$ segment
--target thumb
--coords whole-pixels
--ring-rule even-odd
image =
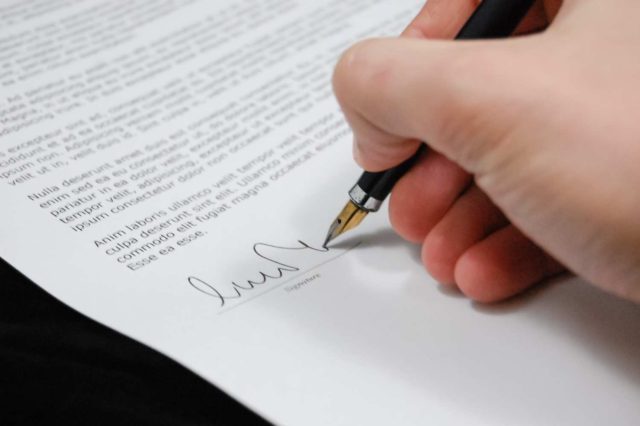
[[[496,41],[432,41],[412,39],[378,39],[362,42],[349,49],[339,61],[334,74],[334,89],[337,98],[354,132],[354,155],[361,166],[368,171],[379,171],[396,165],[414,153],[421,141],[426,141],[430,146],[472,173],[479,173],[491,165],[486,162],[502,152],[509,156],[514,146],[495,151],[508,140],[539,95],[530,83],[523,86],[523,78],[536,74],[532,69],[537,66],[531,39],[538,36]]]

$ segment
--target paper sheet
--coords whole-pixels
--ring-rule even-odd
[[[420,1],[344,0],[324,2],[301,0],[233,0],[212,2],[192,0],[84,1],[0,1],[0,255],[48,292],[79,311],[170,356],[273,422],[292,425],[485,424],[635,424],[640,413],[640,312],[636,306],[611,298],[576,280],[552,286],[502,306],[482,308],[441,290],[420,266],[418,250],[396,238],[381,212],[327,251],[320,247],[328,225],[347,198],[345,192],[359,173],[350,156],[350,133],[331,94],[330,74],[338,54],[360,38],[398,33],[420,7]]]

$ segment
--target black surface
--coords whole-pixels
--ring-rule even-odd
[[[166,357],[83,316],[55,299],[0,260],[0,425],[58,424],[177,425],[263,425],[267,423],[211,385]]]

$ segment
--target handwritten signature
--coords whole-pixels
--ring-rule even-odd
[[[253,252],[259,257],[267,261],[272,269],[267,271],[257,271],[256,278],[239,281],[232,281],[230,285],[225,285],[226,291],[221,289],[222,286],[216,285],[194,276],[188,277],[188,282],[192,287],[201,292],[218,300],[220,307],[224,307],[229,300],[238,299],[242,298],[245,293],[251,291],[272,281],[280,280],[293,273],[301,271],[300,267],[294,265],[288,264],[274,258],[276,256],[269,257],[262,252],[265,248],[272,249],[271,252],[276,251],[303,251],[328,252],[329,248],[315,248],[302,241],[297,242],[301,245],[294,247],[285,247],[262,243],[256,243],[253,247]]]

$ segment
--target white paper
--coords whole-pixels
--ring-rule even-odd
[[[319,249],[328,225],[346,200],[346,191],[359,173],[350,156],[350,135],[331,93],[330,74],[338,54],[360,38],[398,33],[422,5],[420,1],[344,0],[320,3],[306,0],[234,0],[211,2],[191,0],[83,1],[0,1],[0,255],[48,292],[79,311],[175,359],[275,423],[292,425],[485,424],[635,424],[640,413],[640,310],[575,280],[548,286],[516,301],[494,307],[482,307],[441,290],[420,266],[418,249],[401,241],[390,229],[384,213],[370,216],[362,226],[326,252]]]

